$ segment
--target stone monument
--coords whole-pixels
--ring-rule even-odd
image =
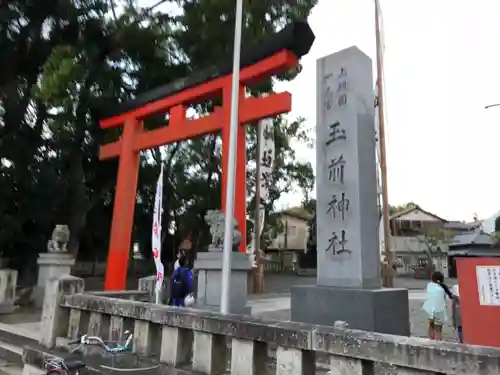
[[[207,252],[202,252],[198,253],[194,265],[194,269],[198,271],[198,276],[196,306],[198,308],[219,311],[220,309],[223,254],[224,226],[224,213],[219,210],[211,210],[206,213],[205,219],[210,228],[212,240]],[[239,314],[250,314],[251,310],[247,303],[247,284],[248,274],[251,270],[251,265],[247,254],[238,252],[242,237],[240,232],[237,227],[237,223],[234,219],[234,231],[232,251],[229,307],[230,313]]]
[[[356,47],[351,47],[318,60],[317,65],[317,125],[316,129],[317,189],[316,231],[317,239],[317,285],[293,287],[291,298],[291,317],[293,321],[333,326],[335,321],[346,321],[350,328],[393,334],[410,335],[409,320],[408,291],[404,289],[382,289],[381,284],[378,232],[379,216],[377,201],[377,184],[376,175],[373,77],[371,59]]]
[[[35,305],[38,307],[42,307],[45,290],[45,286],[48,279],[53,278],[58,278],[70,275],[71,267],[75,265],[75,260],[73,256],[67,252],[67,246],[70,236],[70,232],[67,225],[56,225],[51,238],[47,243],[47,253],[40,253],[37,262],[39,267],[38,274],[38,278],[36,290],[34,294],[35,298]]]

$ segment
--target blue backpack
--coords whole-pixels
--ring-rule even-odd
[[[178,268],[178,269],[174,271],[171,282],[171,298],[176,299],[184,299],[189,293],[188,274],[188,270],[182,268]]]

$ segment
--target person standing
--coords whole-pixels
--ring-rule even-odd
[[[174,264],[174,273],[180,266],[179,258],[184,257],[184,253],[183,250],[179,250],[177,254],[177,258]]]
[[[184,256],[180,256],[177,261],[178,267],[174,271],[171,278],[170,283],[170,289],[171,293],[170,300],[169,304],[173,306],[185,306],[185,300],[188,295],[192,294],[192,290],[193,278],[192,271],[185,265],[186,259]]]
[[[426,300],[422,307],[422,309],[428,317],[428,339],[442,340],[442,328],[447,319],[446,312],[446,296],[452,300],[453,300],[453,295],[444,283],[444,276],[441,272],[437,271],[432,274],[432,281],[427,284],[426,291]]]

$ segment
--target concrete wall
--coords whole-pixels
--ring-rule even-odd
[[[30,347],[24,348],[23,358],[27,368],[41,367],[45,358],[58,354],[50,349],[54,347],[57,338],[75,339],[80,331],[112,340],[121,337],[125,329],[132,328],[134,333],[133,352],[143,356],[143,362],[150,358],[153,363],[162,363],[176,367],[190,363],[189,370],[208,375],[229,372],[233,375],[258,375],[267,373],[294,375],[309,375],[315,373],[325,373],[328,369],[334,374],[384,374],[429,375],[438,373],[442,375],[483,375],[500,373],[500,349],[426,340],[418,338],[381,334],[338,327],[330,327],[260,319],[248,316],[228,315],[193,309],[185,309],[83,293],[83,280],[72,277],[57,280],[50,280],[47,284],[47,296],[51,296],[51,300],[44,303],[43,318],[40,335],[42,348]]]

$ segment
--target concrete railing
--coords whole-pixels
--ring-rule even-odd
[[[441,374],[483,375],[500,373],[500,349],[465,345],[322,326],[259,319],[248,316],[228,315],[199,310],[178,308],[136,301],[106,297],[96,294],[83,293],[83,280],[72,277],[57,280],[50,280],[47,285],[46,296],[52,297],[51,301],[45,300],[41,330],[41,344],[49,348],[54,347],[57,336],[74,340],[79,333],[87,333],[116,341],[126,329],[132,328],[134,332],[133,351],[139,355],[154,356],[162,363],[176,367],[190,362],[192,370],[204,374],[220,374],[229,371],[234,375],[256,375],[273,373],[281,375],[313,375],[318,362],[326,363],[335,375],[360,375],[387,374],[410,375]],[[270,349],[274,352],[275,360],[269,360]]]

